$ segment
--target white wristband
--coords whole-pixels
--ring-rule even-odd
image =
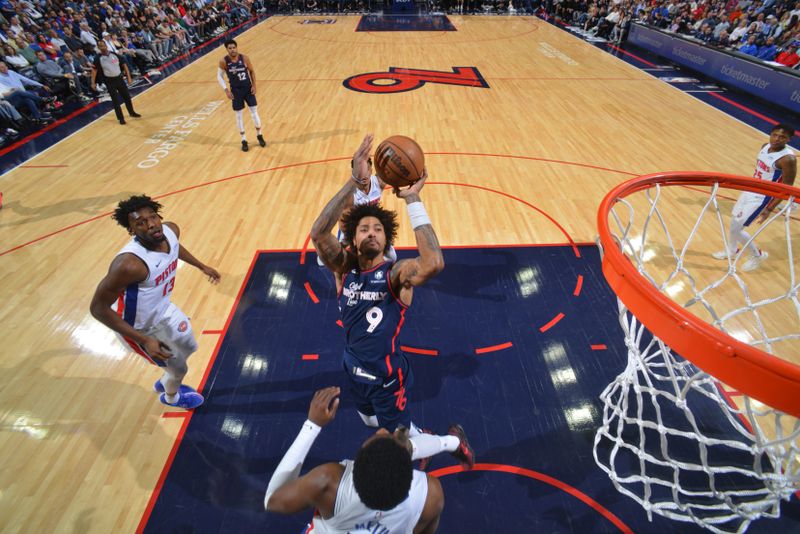
[[[431,223],[424,206],[420,200],[409,204],[407,204],[407,208],[412,227],[415,231],[419,227],[425,225],[430,225]]]

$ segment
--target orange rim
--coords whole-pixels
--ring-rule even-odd
[[[637,272],[633,264],[622,252],[614,240],[608,225],[609,214],[616,201],[659,184],[665,186],[710,186],[717,182],[724,188],[756,192],[786,200],[792,197],[800,199],[800,188],[739,176],[694,172],[655,173],[635,178],[618,185],[606,195],[598,211],[598,228],[603,251],[603,273],[611,288],[637,319],[678,354],[729,386],[769,406],[796,417],[800,417],[800,367],[733,338],[684,309],[661,292]]]

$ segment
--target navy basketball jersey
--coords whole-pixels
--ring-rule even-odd
[[[231,89],[249,89],[251,86],[251,79],[248,70],[244,61],[244,56],[240,54],[237,57],[236,61],[231,60],[230,56],[225,55],[226,69]]]
[[[352,270],[345,275],[339,299],[339,304],[346,341],[345,348],[345,363],[352,367],[358,367],[365,372],[361,377],[366,382],[372,382],[392,375],[397,363],[397,353],[399,349],[397,339],[405,318],[406,307],[391,290],[389,278],[393,262],[385,262],[368,271]]]

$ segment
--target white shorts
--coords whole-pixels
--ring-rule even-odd
[[[742,193],[733,208],[732,213],[732,218],[741,224],[745,227],[749,226],[768,204],[772,197],[755,193]]]
[[[174,303],[170,303],[161,319],[152,327],[141,332],[157,339],[169,349],[173,356],[170,360],[174,359],[184,362],[198,347],[189,319]],[[171,367],[167,363],[153,358],[145,351],[143,347],[134,341],[118,334],[124,345],[143,357],[153,364],[162,367]]]

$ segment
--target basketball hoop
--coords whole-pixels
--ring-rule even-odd
[[[636,500],[647,511],[681,521],[694,522],[716,533],[742,532],[758,517],[779,517],[781,500],[788,500],[800,487],[800,367],[787,359],[800,356],[800,285],[796,273],[798,251],[794,250],[792,208],[800,195],[800,189],[781,184],[721,174],[667,173],[639,177],[616,186],[604,199],[597,214],[604,275],[618,298],[619,317],[628,353],[627,368],[600,394],[604,405],[603,422],[595,437],[594,458],[620,492]],[[742,190],[779,198],[785,202],[755,229],[749,241],[723,263],[711,259],[710,248],[728,248],[729,207],[720,208],[721,199]],[[757,241],[771,249],[772,259],[753,272],[741,273],[748,244]],[[694,220],[669,215],[680,204],[681,214],[696,207]]]

